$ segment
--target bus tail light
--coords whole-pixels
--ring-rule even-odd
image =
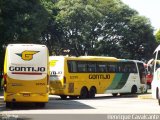
[[[47,75],[47,85],[49,85],[49,75]]]
[[[67,88],[66,87],[66,78],[67,77],[63,76],[63,89]]]
[[[66,84],[66,77],[64,75],[63,79],[63,83]]]
[[[4,79],[3,83],[4,81],[3,86],[5,92],[7,89],[7,74],[4,74],[3,77],[3,81]]]

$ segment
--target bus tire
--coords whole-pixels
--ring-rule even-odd
[[[61,99],[64,100],[68,97],[65,95],[60,95]]]
[[[11,108],[12,105],[11,104],[13,103],[9,102],[6,102],[6,108]]]
[[[158,101],[159,106],[160,104],[160,96],[159,89],[157,87],[156,93],[156,97]]]
[[[82,87],[79,98],[82,99],[84,99],[88,97],[88,91],[86,87]]]
[[[70,99],[77,99],[78,96],[69,96]]]
[[[96,93],[96,89],[93,85],[90,89],[89,94],[89,98],[94,98]]]
[[[135,94],[137,91],[137,86],[135,85],[133,85],[131,89],[131,94]]]
[[[112,96],[116,97],[118,94],[119,93],[112,93]]]
[[[40,103],[36,103],[36,107],[37,106],[41,108],[44,108],[45,106],[45,102],[38,102]]]
[[[9,108],[14,109],[16,104],[17,103],[11,102],[6,102],[6,108]]]

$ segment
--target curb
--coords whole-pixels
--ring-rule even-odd
[[[138,98],[143,99],[153,99],[151,94],[148,94],[144,95],[138,95]]]

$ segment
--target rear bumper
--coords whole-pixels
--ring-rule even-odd
[[[48,102],[49,98],[49,94],[47,93],[4,93],[4,101],[7,102]]]

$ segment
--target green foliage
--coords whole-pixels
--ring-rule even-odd
[[[63,48],[64,40],[63,35],[63,31],[60,26],[55,20],[59,10],[55,4],[57,1],[55,0],[56,1],[51,0],[53,1],[47,0],[41,0],[41,2],[44,6],[46,10],[46,12],[47,10],[49,14],[49,18],[48,22],[49,21],[46,29],[42,32],[41,36],[41,40],[39,41],[43,44],[46,44],[48,46],[50,54],[55,54],[57,55],[61,53]]]
[[[153,29],[148,19],[142,16],[139,16],[137,12],[121,2],[120,0],[0,0],[0,45],[1,43],[0,58],[3,59],[4,51],[3,47],[9,43],[40,43],[45,44],[49,47],[50,54],[58,55],[63,54],[63,50],[68,49],[70,50],[70,54],[78,56],[81,55],[97,55],[114,56],[119,58],[142,59],[149,60],[152,54],[152,53],[156,46],[156,40],[159,43],[159,36],[157,32],[156,39],[153,34]]]
[[[91,5],[93,4],[86,4],[84,1],[80,0],[70,0],[72,1],[66,0],[60,0],[57,4],[57,6],[59,9],[60,10],[57,16],[56,17],[56,23],[58,23],[61,28],[62,32],[63,31],[66,44],[65,48],[69,48],[73,50],[75,52],[72,54],[80,55],[84,55],[89,50],[93,49],[95,43],[97,42],[98,38],[97,34],[98,24],[100,21],[102,17],[102,14],[95,8],[96,7]]]
[[[140,59],[148,59],[150,58],[155,47],[155,39],[153,35],[153,29],[150,24],[150,21],[146,18],[138,15],[136,11],[130,8],[119,0],[59,0],[54,4],[57,11],[57,13],[53,15],[55,19],[53,20],[54,25],[52,27],[56,28],[57,31],[53,32],[48,34],[53,38],[57,35],[56,39],[50,39],[48,39],[57,45],[51,47],[56,48],[54,54],[56,54],[56,51],[62,48],[66,49],[70,49],[72,55],[86,55],[84,54],[93,55],[99,55],[114,56],[123,58]],[[60,50],[57,54],[61,54]]]
[[[39,40],[42,32],[46,27],[48,24],[48,13],[44,7],[45,6],[42,6],[40,1],[38,0],[0,0],[0,42],[1,46],[0,51],[0,59],[1,63],[0,65],[1,69],[3,65],[4,53],[4,48],[7,44],[12,43],[40,43],[40,41]]]
[[[130,54],[130,58],[141,59],[148,59],[152,57],[153,51],[155,48],[156,43],[155,40],[153,33],[153,28],[151,26],[150,21],[146,18],[141,16],[135,15],[130,18],[130,22],[128,24],[129,29],[128,30],[125,34],[124,38],[122,42],[123,47],[131,53],[135,53],[134,54]],[[143,50],[142,51],[141,46],[143,46]]]
[[[99,47],[96,47],[101,51],[97,53],[103,54],[101,53],[103,53],[109,56],[113,55],[121,58],[140,59],[148,59],[151,57],[152,53],[155,48],[155,40],[153,34],[153,28],[152,28],[148,19],[144,17],[138,15],[138,14],[135,10],[131,9],[127,6],[120,2],[121,1],[115,0],[114,2],[109,0],[110,2],[101,5],[108,6],[109,9],[105,12],[104,23],[102,23],[102,25],[104,29],[102,30],[103,34],[103,38],[102,39],[98,44]],[[143,46],[143,50],[139,50],[142,48],[139,46]],[[99,7],[102,8],[104,7]]]
[[[159,45],[160,43],[160,28],[156,33],[155,38],[156,36],[156,41]]]
[[[11,0],[13,1],[7,0],[3,0],[1,5],[1,13],[3,20],[2,18],[3,23],[1,28],[0,29],[1,38],[0,38],[5,44],[12,43],[20,43],[18,42],[27,43],[37,43],[42,31],[42,29],[43,31],[48,23],[47,18],[48,14],[45,10],[43,6],[41,5],[39,0]]]

